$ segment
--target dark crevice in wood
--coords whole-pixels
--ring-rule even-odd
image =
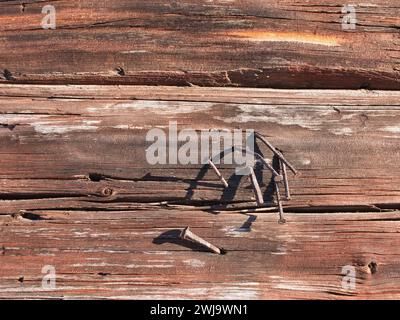
[[[9,124],[6,124],[0,123],[0,128],[6,128],[12,131],[12,129],[13,131],[15,127],[19,125],[20,124],[11,124],[13,125]]]
[[[89,173],[88,178],[90,181],[95,182],[99,182],[107,178],[104,175],[96,173]]]
[[[380,207],[376,205],[339,205],[335,206],[317,206],[293,207],[288,206],[286,210],[295,213],[305,213],[312,212],[324,214],[325,213],[350,212],[380,212],[387,211],[389,212],[395,210],[400,210],[400,205],[393,205],[390,209],[386,208]]]
[[[24,219],[30,220],[33,221],[50,220],[43,217],[39,214],[37,214],[33,212],[22,210],[17,213],[18,214],[13,215],[13,219],[14,218],[18,219],[20,217]]]
[[[8,69],[4,69],[3,74],[4,79],[8,81],[12,81],[15,80],[12,74]]]
[[[7,83],[32,85],[36,84],[45,85],[116,85],[120,84],[129,85],[148,85],[186,87],[191,86],[212,87],[243,87],[289,89],[343,89],[392,90],[400,90],[400,78],[394,74],[372,72],[367,70],[337,69],[325,69],[312,66],[287,67],[281,66],[277,68],[249,69],[245,68],[218,72],[174,72],[162,71],[158,72],[146,71],[126,73],[122,68],[117,70],[118,76],[83,74],[65,74],[61,76],[49,74],[6,77]],[[308,79],[313,79],[312,83]]]

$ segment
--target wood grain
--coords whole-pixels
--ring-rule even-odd
[[[396,0],[351,1],[356,9],[356,30],[342,30],[342,3],[332,0],[314,1],[211,0],[153,1],[130,0],[12,1],[0,1],[0,299],[86,299],[399,299],[400,127],[400,7]],[[264,206],[257,207],[250,178],[235,175],[235,165],[217,164],[230,186],[225,189],[211,168],[201,164],[150,164],[146,156],[150,143],[145,138],[150,129],[158,128],[167,133],[171,122],[177,122],[178,130],[192,129],[191,137],[210,130],[255,129],[273,143],[298,170],[298,175],[289,174],[292,199],[284,202],[286,225],[278,224],[277,204],[271,174],[256,167],[255,173],[263,194]],[[223,255],[217,255],[196,244],[177,238],[185,226],[225,251]],[[54,31],[41,28],[42,7],[48,3],[56,7],[57,27]],[[51,265],[56,270],[56,286],[53,290],[42,287],[43,267]],[[355,268],[355,287],[343,287],[344,268]],[[273,154],[258,143],[255,147],[275,166]]]
[[[132,203],[157,203],[201,206],[216,211],[235,208],[250,208],[256,205],[249,178],[235,175],[234,165],[220,164],[221,171],[231,185],[226,190],[209,167],[198,164],[150,165],[146,157],[146,149],[152,144],[145,139],[147,132],[153,128],[167,130],[171,121],[177,121],[178,129],[191,128],[198,131],[213,129],[254,129],[265,135],[274,145],[282,150],[287,158],[299,171],[299,175],[289,177],[293,200],[285,202],[285,208],[298,212],[306,210],[322,211],[395,209],[400,207],[399,170],[399,127],[400,109],[398,92],[277,90],[213,88],[134,87],[64,86],[59,87],[4,85],[0,87],[0,194],[3,214],[12,214],[22,210],[52,209],[129,209]],[[276,205],[269,172],[256,170],[268,210],[274,210]],[[272,154],[261,145],[257,145],[266,158],[272,160]]]
[[[399,284],[399,212],[376,213],[288,214],[288,224],[278,225],[276,214],[245,215],[237,212],[213,214],[198,210],[166,209],[149,206],[141,209],[121,211],[42,210],[35,212],[37,218],[28,215],[16,217],[0,216],[0,298],[81,298],[146,299],[318,299],[398,299],[400,295]],[[190,224],[192,231],[228,251],[225,255],[217,255],[189,242],[176,239],[178,231]],[[46,264],[56,268],[56,290],[42,289],[42,269]],[[344,266],[355,267],[355,287],[351,289],[342,286]]]
[[[224,1],[215,0],[149,1],[114,0],[110,1],[79,0],[71,1],[62,0],[50,2],[27,0],[28,1],[0,1],[0,68],[2,75],[0,82],[7,83],[88,84],[136,84],[190,86],[232,86],[290,88],[400,89],[400,53],[399,46],[400,8],[396,0],[351,1],[356,8],[357,18],[356,30],[342,30],[342,3],[332,0],[317,1],[283,0],[271,2],[258,0]],[[45,30],[41,28],[42,8],[47,3],[56,7],[57,30]]]
[[[0,92],[0,299],[96,298],[101,299],[391,299],[399,299],[399,216],[400,200],[399,143],[400,93],[395,91],[345,90],[289,90],[226,88],[122,86],[83,86],[12,85],[2,84]],[[232,165],[218,165],[232,186],[224,190],[216,175],[200,165],[149,165],[146,159],[146,132],[156,127],[168,130],[169,121],[177,121],[178,129],[255,129],[267,137],[300,172],[289,176],[293,199],[284,203],[287,224],[280,225],[268,173],[256,171],[264,194],[265,207],[257,209],[250,181],[246,177],[238,180]],[[216,255],[195,244],[177,239],[179,232],[186,226],[205,239],[227,251],[225,255]],[[56,270],[56,289],[42,288],[42,267],[51,265]],[[355,287],[351,289],[342,286],[345,266],[355,268]],[[272,155],[260,145],[265,157],[271,159]]]

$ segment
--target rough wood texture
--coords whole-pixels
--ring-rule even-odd
[[[359,0],[351,2],[357,9],[357,30],[345,31],[341,28],[343,4],[333,0],[316,1],[292,0],[270,1],[253,0],[233,1],[216,0],[144,1],[119,0],[105,1],[83,0],[68,1],[64,0],[51,2],[28,0],[24,1],[0,1],[0,69],[2,73],[1,82],[19,83],[132,84],[168,85],[237,86],[288,88],[341,88],[400,89],[400,50],[399,44],[400,8],[397,0]],[[50,2],[57,8],[57,30],[45,30],[41,28],[41,8]]]
[[[398,234],[400,230],[399,212],[377,213],[295,214],[288,215],[289,224],[278,225],[274,214],[245,215],[237,213],[224,213],[216,215],[196,210],[174,209],[170,210],[148,207],[127,211],[96,211],[42,210],[36,212],[36,221],[21,217],[0,216],[0,297],[15,298],[81,298],[192,299],[295,299],[299,298],[344,299],[400,299],[399,283],[400,269],[399,261],[400,247]],[[185,225],[190,225],[194,232],[228,251],[225,255],[212,254],[189,242],[176,239],[177,234]],[[45,264],[55,266],[57,277],[56,290],[42,290],[42,268]],[[356,285],[354,289],[348,290],[342,287],[342,266],[355,266]]]
[[[200,298],[204,299],[361,298],[399,298],[399,216],[400,200],[399,143],[400,93],[387,91],[268,90],[264,89],[169,87],[0,85],[0,298],[122,298],[155,299]],[[253,128],[267,136],[299,170],[299,176],[289,176],[293,200],[284,203],[288,224],[280,226],[270,187],[270,174],[257,172],[266,202],[271,206],[256,210],[252,187],[247,177],[236,181],[233,166],[219,165],[221,171],[233,186],[224,191],[218,178],[211,170],[203,170],[201,165],[150,166],[145,160],[146,134],[153,127],[167,128],[169,121],[178,121],[178,128],[215,129]],[[215,255],[187,242],[175,239],[187,224],[197,234],[228,251],[225,255]],[[57,270],[56,290],[42,290],[42,267],[50,264]],[[342,266],[355,266],[356,288],[349,290],[342,287]],[[267,158],[272,156],[260,145],[261,150]]]
[[[400,207],[399,167],[398,162],[400,150],[399,143],[400,94],[396,92],[342,91],[295,91],[250,89],[115,87],[69,87],[24,86],[2,85],[0,89],[0,154],[0,186],[2,202],[2,213],[12,214],[21,209],[76,208],[129,208],[131,202],[167,202],[176,204],[199,205],[214,209],[255,206],[254,194],[248,177],[236,177],[233,165],[221,165],[220,169],[231,186],[226,190],[211,169],[200,165],[150,165],[146,159],[146,150],[152,143],[145,140],[146,132],[155,127],[162,128],[168,133],[169,121],[177,121],[179,130],[186,128],[200,129],[254,129],[265,135],[276,147],[280,148],[299,171],[297,176],[289,175],[293,199],[284,205],[294,211],[312,210],[337,210],[338,206],[347,210],[376,210]],[[271,178],[269,172],[256,170],[266,203],[274,206]],[[264,156],[272,161],[272,154],[261,145],[257,144]]]

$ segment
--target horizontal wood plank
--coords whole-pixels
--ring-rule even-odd
[[[0,298],[73,298],[168,299],[302,299],[309,298],[332,299],[398,299],[400,295],[398,282],[399,276],[399,212],[375,213],[297,214],[289,213],[287,225],[278,225],[276,214],[247,215],[233,212],[215,215],[199,210],[148,208],[144,210],[118,211],[90,211],[44,210],[36,212],[38,220],[31,216],[19,217],[0,216]],[[188,224],[196,234],[227,250],[225,255],[216,255],[195,244],[176,238],[180,230]],[[56,287],[53,291],[42,287],[42,267],[52,265],[56,272]],[[344,266],[354,267],[355,287],[350,289],[342,286]]]
[[[150,165],[146,157],[146,149],[152,144],[145,139],[148,130],[161,127],[167,133],[171,121],[177,121],[178,129],[211,130],[253,129],[262,133],[283,152],[299,171],[298,175],[288,175],[293,199],[284,203],[286,207],[298,212],[311,207],[315,211],[338,207],[348,210],[376,210],[400,208],[399,171],[399,125],[400,109],[398,92],[338,91],[296,91],[252,89],[182,88],[119,87],[63,86],[58,87],[2,85],[0,89],[0,194],[3,214],[11,214],[23,210],[62,208],[90,208],[129,209],[131,203],[162,203],[204,206],[216,210],[243,207],[254,207],[255,201],[249,178],[235,175],[234,165],[220,165],[221,172],[230,182],[230,188],[224,189],[214,172],[202,164],[198,149],[196,154],[199,164],[182,164]],[[269,171],[256,171],[269,211],[276,206]],[[266,158],[273,162],[272,154],[261,145],[257,145]]]
[[[36,0],[25,1],[1,1],[0,6],[0,82],[7,83],[88,84],[136,84],[192,86],[232,86],[294,88],[400,89],[400,51],[399,46],[400,8],[396,0],[357,0],[352,2],[356,9],[356,30],[342,30],[343,4],[333,0],[315,1],[283,0],[271,2],[258,0],[232,1],[185,0],[179,1],[139,1],[121,0],[103,1],[85,0],[45,2]],[[45,30],[40,26],[43,18],[42,7],[47,3],[56,6],[56,30]]]
[[[400,93],[393,91],[287,90],[175,87],[0,85],[0,298],[211,299],[374,299],[399,299],[398,244],[400,196],[399,181],[399,142]],[[236,179],[233,165],[218,165],[231,186],[225,190],[213,172],[200,165],[150,165],[146,159],[146,132],[157,127],[167,131],[171,121],[176,121],[179,129],[255,129],[267,137],[300,172],[289,176],[293,199],[284,202],[287,224],[279,225],[275,198],[270,189],[271,174],[256,170],[264,195],[266,206],[257,209],[250,181],[246,177]],[[178,239],[179,232],[186,227],[227,252],[218,256],[195,244]],[[53,266],[56,272],[55,290],[42,288],[43,266]],[[355,269],[355,288],[343,287],[343,267]],[[258,145],[265,158],[272,160],[272,154]]]

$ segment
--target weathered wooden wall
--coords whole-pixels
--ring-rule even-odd
[[[399,149],[400,93],[385,91],[330,91],[109,86],[44,86],[0,85],[0,193],[1,197],[0,230],[1,264],[0,297],[31,297],[201,298],[399,298],[398,275],[398,211],[400,207]],[[256,210],[252,188],[247,178],[235,179],[233,166],[219,166],[232,185],[225,192],[214,173],[198,165],[151,166],[146,162],[145,151],[150,143],[145,141],[145,134],[153,127],[165,128],[169,121],[177,121],[178,128],[211,129],[253,128],[265,134],[299,170],[298,176],[289,175],[293,200],[285,202],[288,224],[279,226],[275,205],[268,185],[271,178],[266,172],[259,178],[269,207]],[[177,239],[177,232],[189,224],[195,232],[228,251],[220,257]],[[57,270],[57,290],[41,290],[41,267],[52,264]],[[346,265],[356,266],[357,288],[349,291],[342,288],[341,268]],[[259,145],[267,158],[272,156]]]
[[[0,1],[0,299],[4,298],[273,299],[319,298],[324,299],[400,299],[399,271],[400,149],[400,22],[400,7],[397,0],[357,0],[350,3],[356,7],[356,30],[342,30],[342,6],[348,3],[331,0],[237,0],[71,1]],[[298,175],[288,175],[293,199],[283,202],[288,224],[280,225],[269,173],[256,170],[266,205],[258,209],[248,177],[237,178],[232,165],[218,166],[231,185],[225,190],[211,169],[198,165],[150,165],[146,159],[146,133],[153,128],[167,129],[171,121],[176,121],[179,129],[255,129],[267,137],[299,171]],[[187,241],[177,239],[180,230],[189,225],[194,232],[226,250],[225,255],[215,255]],[[41,28],[42,7],[47,4],[55,5],[57,27],[54,31]],[[57,277],[56,290],[42,289],[42,267],[54,265]],[[342,286],[344,265],[355,267],[356,286],[350,290]],[[273,155],[261,145],[257,146],[270,161]]]

